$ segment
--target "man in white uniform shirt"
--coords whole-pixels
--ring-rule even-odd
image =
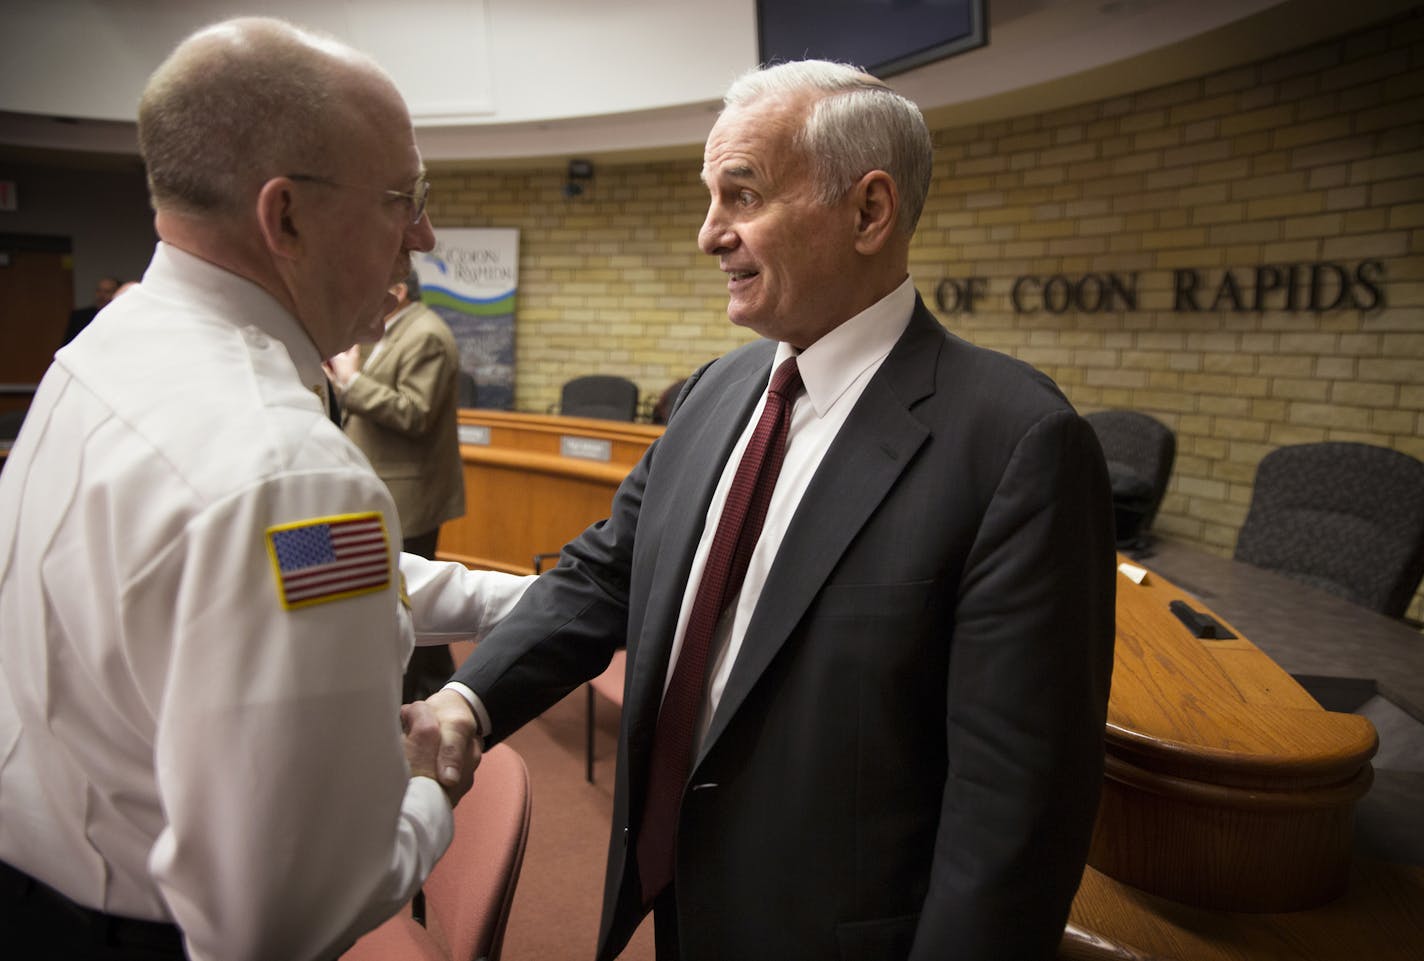
[[[381,68],[353,50],[270,19],[220,23],[187,39],[151,78],[140,103],[139,130],[161,242],[140,285],[115,302],[51,365],[0,480],[0,952],[18,958],[330,959],[410,898],[450,841],[452,804],[469,786],[468,776],[441,788],[434,778],[439,732],[426,705],[399,708],[399,678],[416,633],[438,634],[458,618],[466,636],[481,636],[521,594],[525,580],[409,559],[404,580],[396,566],[401,529],[387,489],[324,412],[322,358],[380,334],[389,285],[409,271],[410,252],[433,245],[422,165],[404,102]]]

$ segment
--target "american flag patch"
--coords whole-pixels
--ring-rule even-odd
[[[266,532],[268,549],[276,575],[279,597],[287,610],[384,589],[390,582],[390,558],[383,516],[375,512],[314,519],[270,528]]]

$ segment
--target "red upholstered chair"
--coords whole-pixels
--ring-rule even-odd
[[[348,952],[341,956],[342,961],[450,961],[451,955],[435,938],[432,933],[413,919],[409,904],[395,916],[361,938]]]
[[[594,781],[593,774],[595,711],[595,694],[602,696],[621,709],[623,698],[626,658],[626,650],[619,649],[613,656],[607,669],[587,684],[586,747],[586,780],[590,783]]]
[[[527,842],[531,808],[530,781],[523,759],[510,746],[501,744],[485,752],[472,788],[455,810],[455,834],[451,846],[425,883],[426,927],[422,927],[412,919],[409,905],[360,940],[342,957],[343,961],[499,961],[503,938]]]

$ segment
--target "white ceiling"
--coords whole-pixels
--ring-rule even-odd
[[[133,115],[145,78],[177,41],[200,25],[237,14],[273,14],[326,30],[373,54],[392,74],[411,106],[422,149],[431,165],[512,163],[581,155],[611,158],[682,154],[701,145],[728,81],[756,61],[755,0],[364,0],[6,0],[0,21],[0,144],[13,148],[135,154]],[[1152,86],[1259,58],[1373,22],[1417,5],[1415,0],[1002,0],[989,0],[989,45],[894,77],[891,82],[941,124],[1033,112]]]

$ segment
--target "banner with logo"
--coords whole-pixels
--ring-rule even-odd
[[[422,287],[422,301],[442,316],[451,327],[459,349],[461,369],[475,378],[478,407],[507,410],[513,408],[515,310],[518,275],[518,228],[455,228],[436,230],[436,244],[433,251],[413,254],[413,262]]]

